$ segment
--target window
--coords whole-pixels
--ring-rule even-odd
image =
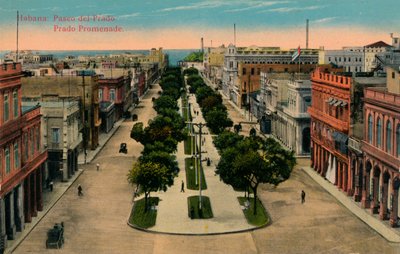
[[[115,101],[115,89],[110,89],[110,93],[109,98],[110,96],[110,101],[113,101],[111,102]]]
[[[257,75],[260,75],[260,70],[261,72],[260,68],[257,68]]]
[[[6,92],[4,95],[4,111],[3,118],[4,122],[8,121],[9,119],[9,96]]]
[[[40,145],[41,141],[40,134],[40,128],[38,127],[36,127],[36,150],[39,151],[40,151]]]
[[[251,75],[254,75],[255,71],[254,68],[251,68]]]
[[[34,139],[34,130],[30,130],[30,144],[31,148],[30,146],[31,151],[31,155],[33,155],[35,151],[34,148],[35,148]]]
[[[19,147],[18,142],[15,142],[14,145],[14,169],[18,169],[20,164],[19,161]]]
[[[242,71],[242,75],[245,75],[246,73],[246,68],[243,68]]]
[[[24,152],[24,160],[27,161],[29,156],[28,138],[28,133],[24,133],[24,148],[23,146]]]
[[[386,127],[386,150],[389,154],[391,151],[391,147],[392,143],[391,145],[392,130],[391,123],[388,119]]]
[[[58,128],[52,128],[52,143],[57,144],[61,143],[60,142],[60,129]]]
[[[10,171],[10,154],[8,146],[6,149],[5,147],[5,171],[7,175]]]
[[[377,123],[376,135],[377,143],[376,145],[379,147],[381,147],[382,138],[381,134],[382,130],[382,125],[381,120],[379,117]]]
[[[13,114],[14,118],[17,118],[18,116],[18,95],[17,91],[14,91],[13,94]]]
[[[102,101],[103,99],[103,90],[101,89],[99,89],[99,100]]]
[[[396,130],[396,144],[397,150],[396,154],[397,152],[397,157],[400,157],[400,124],[398,124]]]
[[[393,70],[392,75],[392,79],[395,79],[395,72]]]

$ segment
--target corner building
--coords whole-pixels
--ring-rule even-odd
[[[387,77],[387,88],[367,88],[364,90],[365,98],[364,107],[365,111],[364,138],[361,147],[364,154],[364,173],[361,206],[365,208],[369,208],[372,214],[379,213],[379,218],[383,220],[389,220],[391,227],[398,227],[399,210],[400,166],[400,72],[398,66],[396,69],[388,68]]]
[[[323,72],[321,68],[317,68],[311,75],[312,89],[312,105],[308,109],[311,119],[311,164],[315,171],[342,190],[350,195],[353,191],[351,189],[353,185],[352,182],[355,178],[349,169],[349,163],[347,146],[349,130],[350,116],[349,105],[350,107],[350,89],[352,81],[351,78]]]
[[[47,152],[41,150],[41,122],[40,107],[37,106],[29,108],[22,112],[21,101],[21,83],[22,71],[20,63],[5,63],[0,66],[0,181],[1,185],[0,194],[0,253],[3,253],[7,245],[7,240],[13,240],[17,232],[21,232],[24,228],[24,222],[31,222],[32,217],[37,215],[37,212],[43,209],[42,189],[45,167],[45,163],[47,159]]]

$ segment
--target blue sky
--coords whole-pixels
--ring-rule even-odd
[[[15,20],[16,10],[20,10],[20,14],[34,16],[45,16],[52,21],[54,15],[77,17],[81,15],[90,15],[101,14],[114,16],[117,20],[112,24],[122,26],[125,31],[132,31],[185,28],[196,29],[232,29],[234,22],[236,24],[238,31],[247,31],[269,29],[304,28],[306,19],[310,19],[310,28],[324,28],[328,29],[337,27],[352,28],[363,28],[388,34],[392,32],[398,32],[400,27],[400,0],[275,0],[267,1],[249,0],[245,1],[233,0],[206,0],[202,1],[186,0],[175,0],[171,1],[165,0],[117,0],[113,1],[95,0],[44,1],[22,0],[0,0],[0,30],[15,26]],[[29,25],[47,32],[56,22],[48,22],[46,23],[30,23]]]

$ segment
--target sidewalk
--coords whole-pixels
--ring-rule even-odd
[[[337,187],[329,182],[323,178],[316,172],[310,167],[303,167],[302,169],[316,182],[334,197],[344,206],[349,210],[356,216],[365,223],[390,242],[400,243],[400,231],[390,227],[389,224],[382,221],[379,218],[375,217],[369,213],[369,210],[361,208],[357,203],[350,198],[344,193],[340,191]]]
[[[26,223],[23,232],[17,232],[15,240],[7,240],[7,247],[4,253],[12,253],[50,210],[58,201],[63,195],[71,186],[82,173],[85,170],[81,168],[67,181],[65,182],[59,182],[55,183],[52,192],[48,189],[43,189],[43,211],[38,211],[36,217],[32,217],[32,221],[30,223]],[[99,146],[94,150],[87,150],[87,157],[86,164],[89,164],[96,156],[107,142],[118,129],[124,119],[122,119],[115,123],[113,129],[109,133],[105,134],[100,134],[99,139]],[[78,165],[84,165],[84,156],[83,151],[78,155]]]

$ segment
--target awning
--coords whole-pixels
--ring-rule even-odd
[[[336,140],[337,140],[337,136],[340,134],[338,132],[334,131],[332,134],[332,138]]]
[[[341,102],[343,101],[339,100],[333,105],[337,107],[338,106],[343,103]]]
[[[347,102],[343,101],[341,105],[342,106],[346,106],[347,104]]]
[[[334,99],[328,104],[332,105],[336,103],[337,101],[338,100]]]
[[[327,100],[325,101],[328,103],[329,103],[334,99],[331,97]]]

